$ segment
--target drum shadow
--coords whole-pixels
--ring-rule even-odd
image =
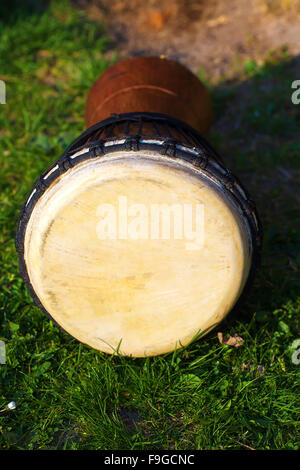
[[[15,23],[17,17],[23,18],[32,16],[33,14],[40,15],[49,7],[49,0],[24,0],[21,2],[18,0],[12,0],[9,2],[1,2],[0,9],[0,17],[2,22],[6,24],[10,22]]]
[[[232,327],[236,320],[248,322],[254,315],[268,318],[274,310],[296,299],[299,289],[300,233],[299,220],[299,155],[300,87],[297,92],[295,80],[299,77],[300,56],[292,59],[271,57],[269,62],[263,67],[254,67],[250,77],[239,84],[226,82],[219,86],[211,89],[215,116],[214,123],[208,139],[224,159],[225,164],[237,175],[248,190],[257,207],[263,229],[263,245],[260,265],[257,270],[254,282],[249,291],[244,293],[234,308],[222,323],[221,327]]]

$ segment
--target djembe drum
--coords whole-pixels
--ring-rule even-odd
[[[85,116],[88,129],[70,145],[66,151],[36,182],[21,211],[16,241],[21,273],[35,302],[56,324],[75,338],[101,351],[137,357],[156,355],[169,352],[208,332],[221,321],[234,306],[251,281],[260,252],[261,232],[255,207],[239,180],[226,168],[222,160],[204,138],[210,126],[212,115],[210,98],[203,84],[190,72],[178,63],[161,58],[130,58],[111,67],[95,82],[88,96]]]

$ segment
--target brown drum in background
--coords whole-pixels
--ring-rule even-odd
[[[137,57],[120,62],[106,70],[92,86],[87,99],[85,114],[85,120],[87,128],[107,118],[112,114],[119,114],[135,112],[141,112],[162,113],[182,121],[199,131],[203,135],[207,135],[212,119],[212,107],[210,97],[205,87],[197,77],[179,63],[165,59],[154,57]]]
[[[22,210],[16,239],[21,273],[37,305],[62,328],[80,341],[109,354],[117,350],[120,354],[138,357],[167,353],[210,331],[227,315],[251,281],[260,252],[261,230],[254,204],[240,182],[225,166],[222,160],[203,137],[208,131],[212,117],[210,98],[203,84],[183,66],[169,60],[151,57],[130,59],[108,69],[94,84],[88,96],[85,117],[88,128],[36,182]]]

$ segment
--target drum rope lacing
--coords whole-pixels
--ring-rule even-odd
[[[15,244],[19,255],[21,275],[28,286],[35,303],[49,316],[36,295],[30,282],[24,258],[24,242],[26,226],[36,202],[55,179],[84,160],[103,157],[118,151],[140,151],[151,150],[177,162],[186,162],[202,172],[220,188],[233,201],[240,212],[244,216],[250,231],[250,236],[253,247],[253,260],[244,292],[248,290],[260,259],[261,250],[262,230],[255,206],[248,193],[239,180],[224,164],[222,159],[204,138],[193,128],[181,121],[162,114],[150,113],[128,113],[119,115],[113,115],[109,118],[92,126],[73,141],[60,158],[37,179],[30,193],[21,210]],[[153,128],[153,135],[143,131],[146,124],[148,132],[150,124]],[[176,136],[180,135],[180,139]]]

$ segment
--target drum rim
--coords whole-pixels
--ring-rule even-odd
[[[78,341],[55,320],[42,304],[31,283],[27,270],[24,253],[24,246],[27,223],[37,202],[54,180],[83,161],[95,158],[99,158],[124,150],[137,151],[154,151],[170,160],[183,165],[189,163],[196,170],[200,170],[216,183],[225,194],[229,200],[233,200],[247,221],[252,243],[252,252],[250,268],[244,287],[231,312],[237,309],[244,299],[251,286],[261,259],[262,231],[261,223],[254,203],[250,197],[248,192],[237,177],[225,166],[222,159],[206,140],[194,129],[185,123],[166,115],[153,113],[126,113],[128,114],[115,115],[90,127],[71,143],[61,157],[56,160],[36,181],[22,207],[19,216],[15,244],[18,255],[20,275],[25,283],[36,306],[60,329]],[[197,139],[200,145],[181,144],[178,139],[164,136],[155,136],[156,144],[153,137],[140,133],[133,135],[124,135],[107,137],[96,141],[86,142],[94,133],[108,126],[129,120],[134,123],[149,122],[164,122],[181,130],[189,132]],[[215,161],[211,162],[209,157],[212,157]],[[86,144],[82,144],[85,139]],[[88,149],[85,153],[83,149]]]

